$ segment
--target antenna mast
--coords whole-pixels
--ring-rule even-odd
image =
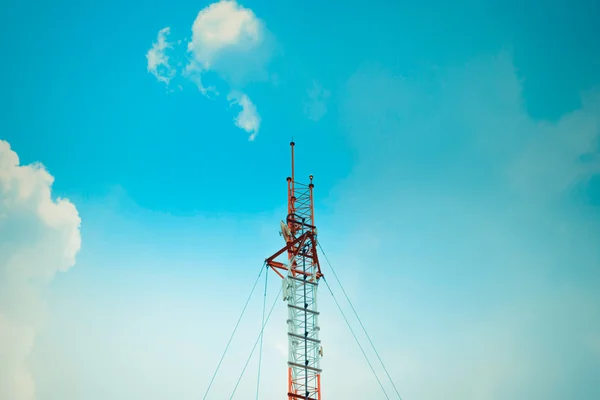
[[[317,303],[317,293],[318,283],[322,275],[317,254],[317,230],[314,223],[313,176],[309,176],[310,183],[306,185],[295,181],[294,170],[294,142],[291,141],[291,177],[287,177],[288,187],[288,214],[285,222],[281,220],[281,233],[286,243],[284,247],[265,261],[283,280],[283,299],[288,304],[288,400],[302,399],[309,400],[322,400],[320,378],[321,374],[320,361],[322,350],[320,343]],[[275,260],[287,252],[287,264]]]

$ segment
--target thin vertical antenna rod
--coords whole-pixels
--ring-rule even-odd
[[[295,203],[296,199],[294,195],[295,181],[295,170],[294,149],[295,143],[292,137],[292,141],[290,142],[291,152],[291,177],[287,177],[288,187],[288,215],[292,215],[295,214]],[[287,221],[286,222],[291,233],[294,233],[295,228],[291,222]]]
[[[290,144],[291,148],[291,175],[292,181],[293,183],[295,179],[294,172],[294,150],[295,142],[292,140]]]

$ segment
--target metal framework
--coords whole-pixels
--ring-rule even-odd
[[[287,178],[288,186],[288,213],[285,222],[281,221],[281,233],[285,240],[286,245],[265,261],[283,279],[283,300],[287,302],[288,310],[288,399],[322,400],[320,379],[321,375],[320,360],[322,353],[319,337],[319,314],[317,306],[317,292],[319,280],[322,276],[317,253],[317,231],[314,221],[313,190],[312,174],[308,185],[296,182],[294,178],[294,141],[290,143],[291,148],[292,174]],[[287,264],[275,260],[287,252]]]

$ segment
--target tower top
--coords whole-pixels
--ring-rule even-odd
[[[291,177],[287,178],[288,195],[288,212],[284,220],[280,221],[281,234],[285,241],[285,246],[264,261],[283,281],[283,300],[288,303],[288,393],[287,400],[307,399],[314,400],[321,400],[321,376],[320,359],[322,354],[320,350],[319,327],[316,315],[318,315],[316,296],[319,280],[322,276],[317,251],[317,234],[314,222],[313,191],[313,175],[308,176],[311,182],[307,185],[295,181],[295,160],[294,153],[295,141],[290,141],[291,159]],[[287,255],[287,263],[276,260],[281,256]]]

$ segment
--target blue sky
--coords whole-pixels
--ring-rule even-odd
[[[196,398],[201,396],[262,260],[281,245],[277,222],[284,217],[291,137],[297,142],[297,177],[315,174],[317,223],[323,245],[370,330],[404,398],[523,399],[591,399],[600,396],[600,295],[600,77],[599,6],[592,1],[512,2],[308,2],[301,3],[248,1],[239,4],[251,12],[244,34],[225,46],[225,27],[212,43],[191,26],[210,2],[159,3],[5,2],[0,10],[0,48],[6,60],[0,67],[6,82],[0,100],[0,137],[18,154],[21,166],[40,161],[54,178],[51,198],[66,197],[74,204],[81,219],[81,247],[73,267],[36,290],[35,302],[22,296],[0,298],[0,318],[36,332],[33,348],[20,353],[41,400],[67,399]],[[378,387],[323,287],[324,396],[335,397],[377,393]],[[15,217],[0,232],[9,244],[13,229],[37,229],[33,239],[49,243],[47,261],[71,241],[53,231],[78,225],[74,217],[49,229],[38,207],[15,204],[3,211]],[[285,312],[279,306],[267,331],[263,388],[265,400],[285,391]],[[258,329],[259,297],[213,394],[226,397]],[[167,51],[173,75],[167,86],[149,71],[148,53],[164,27],[169,27]],[[250,99],[260,119],[256,129],[241,129],[234,121],[240,111],[227,96]],[[70,257],[54,263],[22,256],[23,261],[61,271],[72,264]],[[195,83],[194,76],[220,92],[203,95]],[[255,366],[243,387],[253,393]],[[30,187],[25,174],[13,174],[23,188]],[[270,276],[270,297],[277,293],[276,276]],[[218,15],[217,22],[225,24],[233,14]],[[35,178],[41,194],[49,183]],[[193,77],[183,73],[187,64],[194,66]],[[45,222],[37,227],[27,212]],[[23,244],[20,255],[33,251]],[[346,384],[349,373],[356,386]]]

